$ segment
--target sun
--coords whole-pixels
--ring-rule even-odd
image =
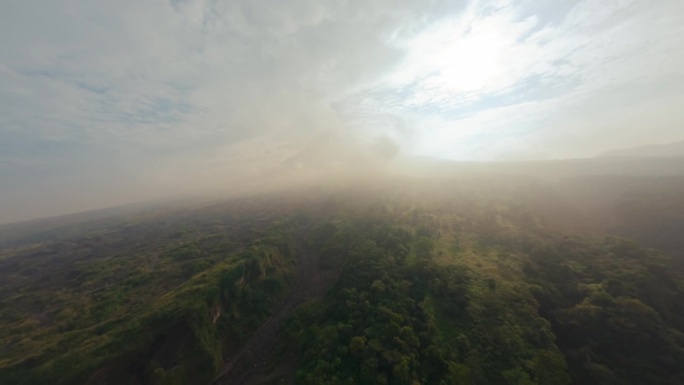
[[[521,19],[510,7],[503,6],[492,10],[483,7],[477,2],[473,2],[468,10],[456,16],[447,18],[435,23],[401,45],[406,52],[405,59],[388,78],[398,86],[409,86],[426,101],[441,101],[445,99],[466,99],[504,91],[534,71],[536,66],[530,66],[530,58],[534,57],[538,48],[534,42],[529,39],[540,26],[535,15]]]
[[[537,48],[526,40],[537,24],[534,18],[520,20],[508,10],[497,12],[484,14],[473,12],[454,18],[446,19],[426,29],[405,43],[406,58],[389,77],[389,86],[402,91],[404,108],[417,116],[418,120],[430,126],[419,133],[417,151],[423,154],[449,154],[452,148],[460,146],[474,149],[475,143],[465,143],[479,135],[479,121],[462,119],[472,113],[489,107],[485,105],[495,98],[510,92],[517,92],[515,88],[536,71],[531,62]],[[453,124],[449,121],[456,115],[460,116],[459,124]]]

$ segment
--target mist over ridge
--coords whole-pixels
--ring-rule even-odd
[[[684,48],[684,0],[376,0],[120,0],[115,2],[22,0],[1,7],[0,18],[0,385],[684,385]]]
[[[300,180],[306,176],[343,168],[347,173],[392,167],[414,156],[463,161],[521,161],[587,158],[612,149],[681,141],[681,114],[684,59],[677,37],[683,35],[682,6],[679,2],[628,0],[608,4],[595,0],[564,4],[434,0],[369,4],[353,2],[323,4],[297,0],[264,2],[176,1],[145,2],[125,1],[115,5],[76,3],[37,5],[29,1],[16,5],[0,16],[0,42],[5,49],[0,61],[0,222],[16,221],[138,201],[214,191],[239,191],[273,178]]]

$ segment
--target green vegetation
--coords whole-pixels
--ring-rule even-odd
[[[360,189],[309,192],[296,196],[261,197],[199,207],[139,213],[124,220],[105,222],[76,237],[71,234],[38,244],[21,243],[0,252],[0,378],[11,384],[207,384],[254,339],[258,328],[269,320],[280,326],[276,349],[259,357],[242,356],[250,371],[242,371],[253,385],[280,382],[303,384],[562,384],[684,384],[684,373],[678,364],[684,360],[684,275],[673,258],[625,237],[567,234],[564,226],[553,225],[563,211],[560,203],[549,210],[543,191],[528,183],[479,181],[441,185],[424,180],[414,184],[392,184]]]
[[[1,339],[4,347],[0,362],[3,378],[14,384],[145,383],[186,384],[191,377],[195,383],[209,383],[226,355],[237,348],[286,296],[294,270],[293,224],[273,225],[264,231],[265,236],[253,241],[238,252],[226,250],[235,248],[219,234],[203,235],[157,251],[75,262],[57,282],[31,282],[34,286],[22,286],[13,295],[3,297]],[[56,292],[46,291],[53,286],[59,286]],[[171,239],[179,239],[178,234],[172,234]]]
[[[499,284],[495,279],[459,263],[442,265],[435,261],[435,239],[383,225],[355,224],[347,228],[361,229],[362,236],[353,239],[347,258],[349,262],[339,282],[326,300],[315,307],[307,307],[290,320],[286,328],[290,338],[300,339],[303,365],[297,374],[297,383],[308,384],[389,384],[552,383],[557,384],[570,383],[564,358],[555,345],[549,324],[537,314],[534,300],[525,288],[508,282]]]
[[[663,384],[684,383],[684,374],[679,363],[684,359],[684,290],[682,276],[669,269],[670,261],[654,252],[641,249],[633,241],[617,238],[610,238],[598,243],[591,243],[577,238],[565,238],[551,247],[535,250],[525,268],[526,279],[534,285],[534,294],[540,304],[540,311],[552,324],[558,339],[558,345],[564,352],[576,383],[598,382],[608,384],[640,383],[645,384]]]

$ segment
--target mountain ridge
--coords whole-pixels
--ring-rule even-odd
[[[617,157],[684,157],[684,141],[662,144],[655,144],[624,148],[611,150],[597,154],[594,158]]]

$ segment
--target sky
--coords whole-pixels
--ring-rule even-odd
[[[400,154],[475,161],[549,159],[587,157],[611,149],[684,140],[684,91],[684,2],[668,0],[492,1],[439,1],[187,0],[53,1],[24,0],[4,3],[0,22],[0,223],[123,203],[207,187],[231,188],[256,177],[282,173],[284,167],[306,167],[305,157],[315,153],[314,163],[339,163],[358,156],[388,160]]]

